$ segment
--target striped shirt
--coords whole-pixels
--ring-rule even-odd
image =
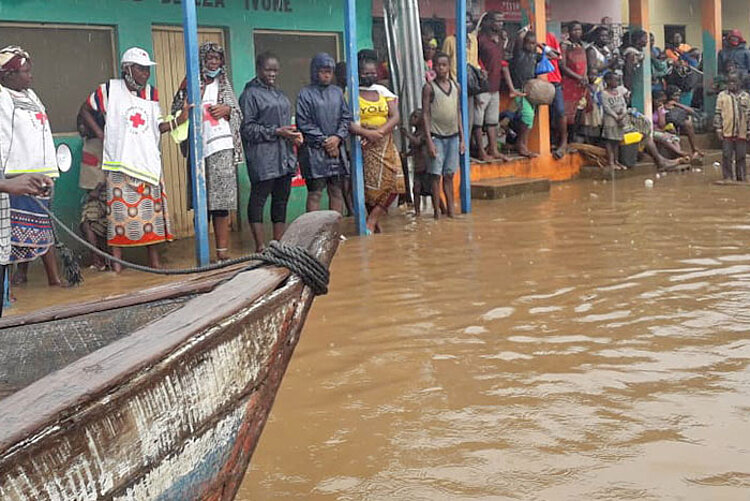
[[[110,83],[108,82],[100,84],[94,92],[88,97],[87,102],[92,110],[99,112],[103,115],[106,115],[107,111],[109,88]],[[144,88],[139,91],[132,93],[142,99],[153,101],[159,101],[158,89],[147,84]]]

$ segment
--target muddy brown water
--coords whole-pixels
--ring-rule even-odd
[[[712,186],[713,169],[707,173],[669,176],[647,191],[642,178],[607,183],[577,182],[554,185],[550,194],[496,202],[475,202],[473,216],[445,222],[389,220],[386,236],[345,241],[334,262],[331,294],[316,301],[237,499],[394,500],[485,499],[747,499],[750,485],[750,232],[750,188]]]
[[[474,202],[474,214],[451,221],[390,217],[381,236],[344,241],[333,263],[330,295],[317,299],[237,499],[392,500],[480,499],[748,499],[750,482],[750,187],[714,187],[715,169],[707,172],[668,176],[646,190],[643,177],[609,183],[582,181],[553,185],[551,193],[495,202]],[[72,300],[69,293],[32,286],[17,291],[16,313],[34,307],[38,301]],[[102,286],[113,287],[111,275],[94,274],[80,294],[94,297]],[[145,279],[129,271],[118,283],[124,291]],[[172,251],[172,261],[179,261],[180,251]]]

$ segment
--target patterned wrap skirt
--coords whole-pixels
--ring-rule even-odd
[[[405,194],[405,183],[400,156],[391,133],[376,142],[368,144],[363,150],[363,155],[365,190],[365,201],[368,206],[373,207],[379,205],[384,207],[392,194]]]
[[[43,255],[55,244],[53,229],[51,220],[33,200],[27,196],[10,195],[11,209],[10,213],[11,223],[11,248],[10,263],[30,262]],[[52,196],[36,197],[49,209]]]
[[[237,206],[237,170],[234,161],[234,150],[221,150],[209,156],[205,159],[206,180],[206,186],[208,202],[208,210],[212,211],[221,210],[236,210]]]
[[[106,196],[107,210],[107,237],[108,245],[116,247],[132,247],[153,245],[168,241],[173,241],[174,237],[169,230],[167,199],[162,183],[158,186],[147,183],[122,173],[107,171],[107,192]]]

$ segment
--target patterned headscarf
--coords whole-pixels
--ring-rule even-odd
[[[209,53],[213,52],[220,55],[222,62],[220,68],[224,74],[225,58],[224,49],[219,44],[212,42],[204,42],[199,49],[199,60],[201,75],[204,81],[211,78],[207,73],[206,63]]]
[[[218,93],[218,104],[225,104],[231,107],[232,111],[229,121],[233,136],[234,150],[234,156],[233,160],[235,164],[243,162],[244,158],[240,134],[239,130],[242,120],[242,114],[237,99],[226,71],[226,62],[224,50],[220,45],[212,42],[204,42],[199,49],[199,59],[201,75],[201,88],[203,91],[204,83],[208,78],[205,73],[205,60],[210,52],[214,52],[220,54],[222,58],[222,71],[215,79],[218,83],[219,88]],[[184,104],[187,99],[187,81],[183,80],[174,97],[172,102],[171,111],[173,115],[183,108]],[[180,145],[188,146],[185,141]],[[184,150],[185,155],[187,150]]]
[[[0,50],[0,74],[7,73],[20,70],[23,65],[31,60],[29,53],[18,46],[8,46]]]

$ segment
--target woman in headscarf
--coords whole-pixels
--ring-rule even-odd
[[[438,44],[436,39],[432,38],[423,46],[423,54],[425,77],[426,81],[430,82],[434,80],[436,75],[433,69],[433,58],[437,52]]]
[[[368,209],[367,226],[368,232],[380,231],[379,221],[399,194],[405,193],[405,185],[400,156],[393,139],[393,131],[400,121],[397,96],[384,87],[376,84],[377,76],[377,63],[369,51],[361,51],[359,57],[359,69],[360,91],[359,101],[360,111],[360,123],[351,122],[350,131],[362,138],[365,188],[365,201]]]
[[[349,137],[349,124],[352,118],[341,88],[333,84],[334,59],[326,53],[319,53],[311,60],[311,84],[301,90],[298,97],[296,111],[296,124],[305,141],[300,150],[300,165],[308,188],[307,205],[307,212],[319,210],[323,188],[327,188],[330,209],[343,213],[344,202],[343,195],[343,183],[349,172],[349,164],[343,142]]]
[[[0,162],[5,177],[10,178],[25,174],[39,174],[54,178],[59,177],[53,138],[45,108],[38,97],[30,87],[32,82],[32,64],[30,55],[20,47],[10,46],[0,50],[0,139]],[[50,286],[62,285],[58,272],[52,223],[49,216],[28,196],[10,195],[11,251],[9,261],[19,265],[13,280],[14,285],[27,282],[28,263],[41,256]],[[37,197],[49,208],[52,196],[52,190]]]
[[[259,55],[256,59],[256,78],[247,83],[240,97],[240,104],[243,116],[241,131],[248,173],[251,183],[251,190],[248,208],[248,217],[258,253],[264,249],[263,211],[267,198],[271,194],[271,217],[273,225],[273,236],[276,241],[280,240],[285,230],[287,205],[297,161],[293,146],[302,145],[302,134],[296,131],[291,124],[291,103],[285,94],[275,86],[280,67],[278,57],[267,52]]]
[[[216,244],[217,260],[228,259],[230,223],[229,211],[237,208],[237,182],[236,165],[242,162],[242,145],[239,132],[242,116],[237,100],[227,74],[224,49],[218,43],[206,42],[201,45],[199,52],[203,114],[202,130],[203,154],[205,161],[207,201],[209,216],[213,221]],[[171,113],[175,114],[184,107],[187,97],[187,83],[184,79],[172,103]],[[191,178],[193,173],[188,169]],[[189,189],[189,200],[192,193]]]
[[[144,49],[133,47],[124,52],[121,63],[121,78],[111,80],[100,85],[83,104],[80,112],[86,124],[104,143],[102,168],[106,172],[107,204],[107,242],[116,258],[122,258],[122,247],[147,247],[149,267],[160,268],[157,244],[173,240],[169,225],[166,194],[163,187],[163,176],[159,143],[161,134],[175,129],[188,119],[189,106],[186,101],[178,118],[167,121],[161,120],[157,89],[149,86],[150,68],[156,64]],[[104,129],[99,124],[91,112],[99,112],[105,121]],[[121,271],[121,265],[113,262],[113,271]]]

